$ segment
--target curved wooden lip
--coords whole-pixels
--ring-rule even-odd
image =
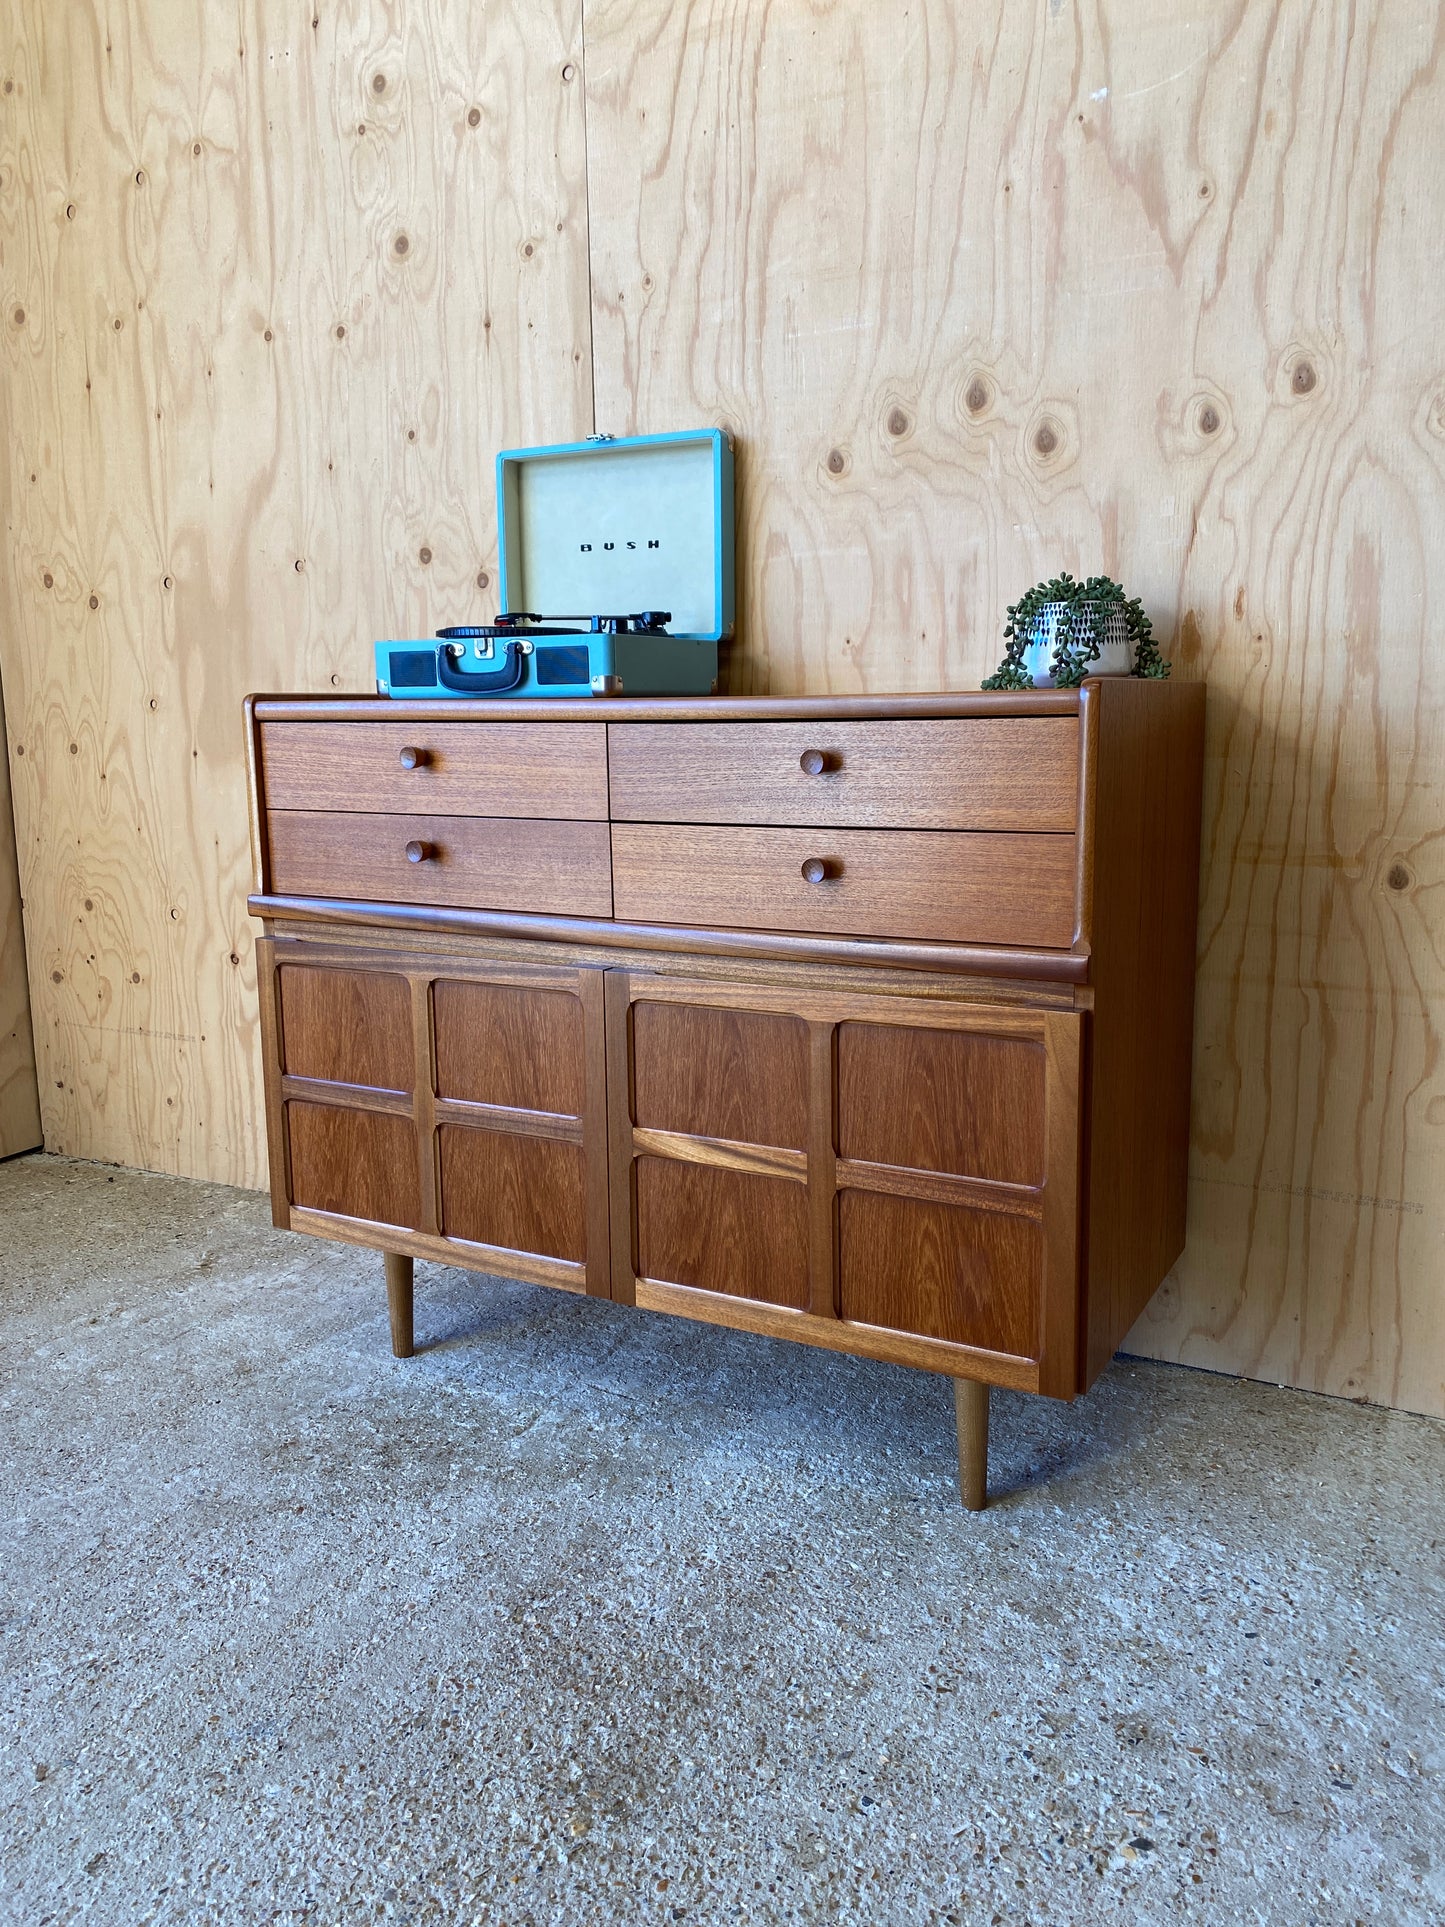
[[[813,937],[781,932],[702,928],[353,900],[253,894],[247,904],[253,916],[405,929],[432,930],[604,945],[619,948],[758,957],[813,962],[871,963],[938,972],[1078,984],[1089,982],[1090,954],[1085,944],[1063,951],[952,944],[911,943],[884,939]]]
[[[950,693],[904,693],[835,697],[614,697],[516,700],[422,699],[410,701],[360,693],[346,696],[251,695],[246,708],[259,721],[326,719],[352,721],[628,722],[793,721],[891,720],[1079,715],[1081,690],[1048,688],[1029,691],[962,691]]]

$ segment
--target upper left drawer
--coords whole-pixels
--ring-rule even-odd
[[[429,722],[267,721],[260,724],[261,778],[265,807],[272,809],[606,821],[608,814],[606,724],[530,722]]]

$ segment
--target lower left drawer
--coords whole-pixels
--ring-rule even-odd
[[[266,817],[270,889],[273,894],[602,918],[613,914],[609,829],[605,822],[272,810]]]

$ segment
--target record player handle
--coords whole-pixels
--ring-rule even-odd
[[[815,748],[808,748],[803,751],[799,758],[799,766],[806,775],[818,775],[836,766],[837,758],[830,752]]]
[[[801,864],[801,874],[804,880],[810,884],[817,884],[839,875],[839,866],[832,860],[819,857],[811,857]]]
[[[470,673],[462,667],[460,659],[452,657],[450,650],[459,644],[442,642],[437,653],[437,678],[441,686],[458,694],[484,696],[505,694],[523,683],[526,671],[524,649],[531,650],[530,642],[524,643],[519,639],[509,639],[503,644],[501,665],[491,670]]]
[[[399,758],[402,769],[413,770],[428,765],[431,760],[430,752],[423,747],[405,746],[400,749]]]
[[[416,864],[432,859],[438,854],[434,845],[420,840],[412,840],[405,845],[405,854],[409,862]]]

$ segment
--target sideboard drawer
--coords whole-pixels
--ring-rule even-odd
[[[266,820],[272,890],[283,896],[315,897],[602,918],[612,915],[607,823],[526,819],[271,810]]]
[[[1073,835],[749,828],[614,823],[612,830],[614,915],[626,921],[822,933],[921,941],[1070,947],[1075,929],[1076,849]],[[820,881],[808,881],[803,869],[821,862],[826,872]]]
[[[359,722],[319,720],[266,722],[260,725],[260,757],[265,805],[270,809],[381,812],[605,821],[609,812],[605,724],[528,722]]]
[[[1073,832],[1078,814],[1079,724],[1074,717],[799,722],[612,724],[609,731],[612,816],[627,821],[917,829]]]

